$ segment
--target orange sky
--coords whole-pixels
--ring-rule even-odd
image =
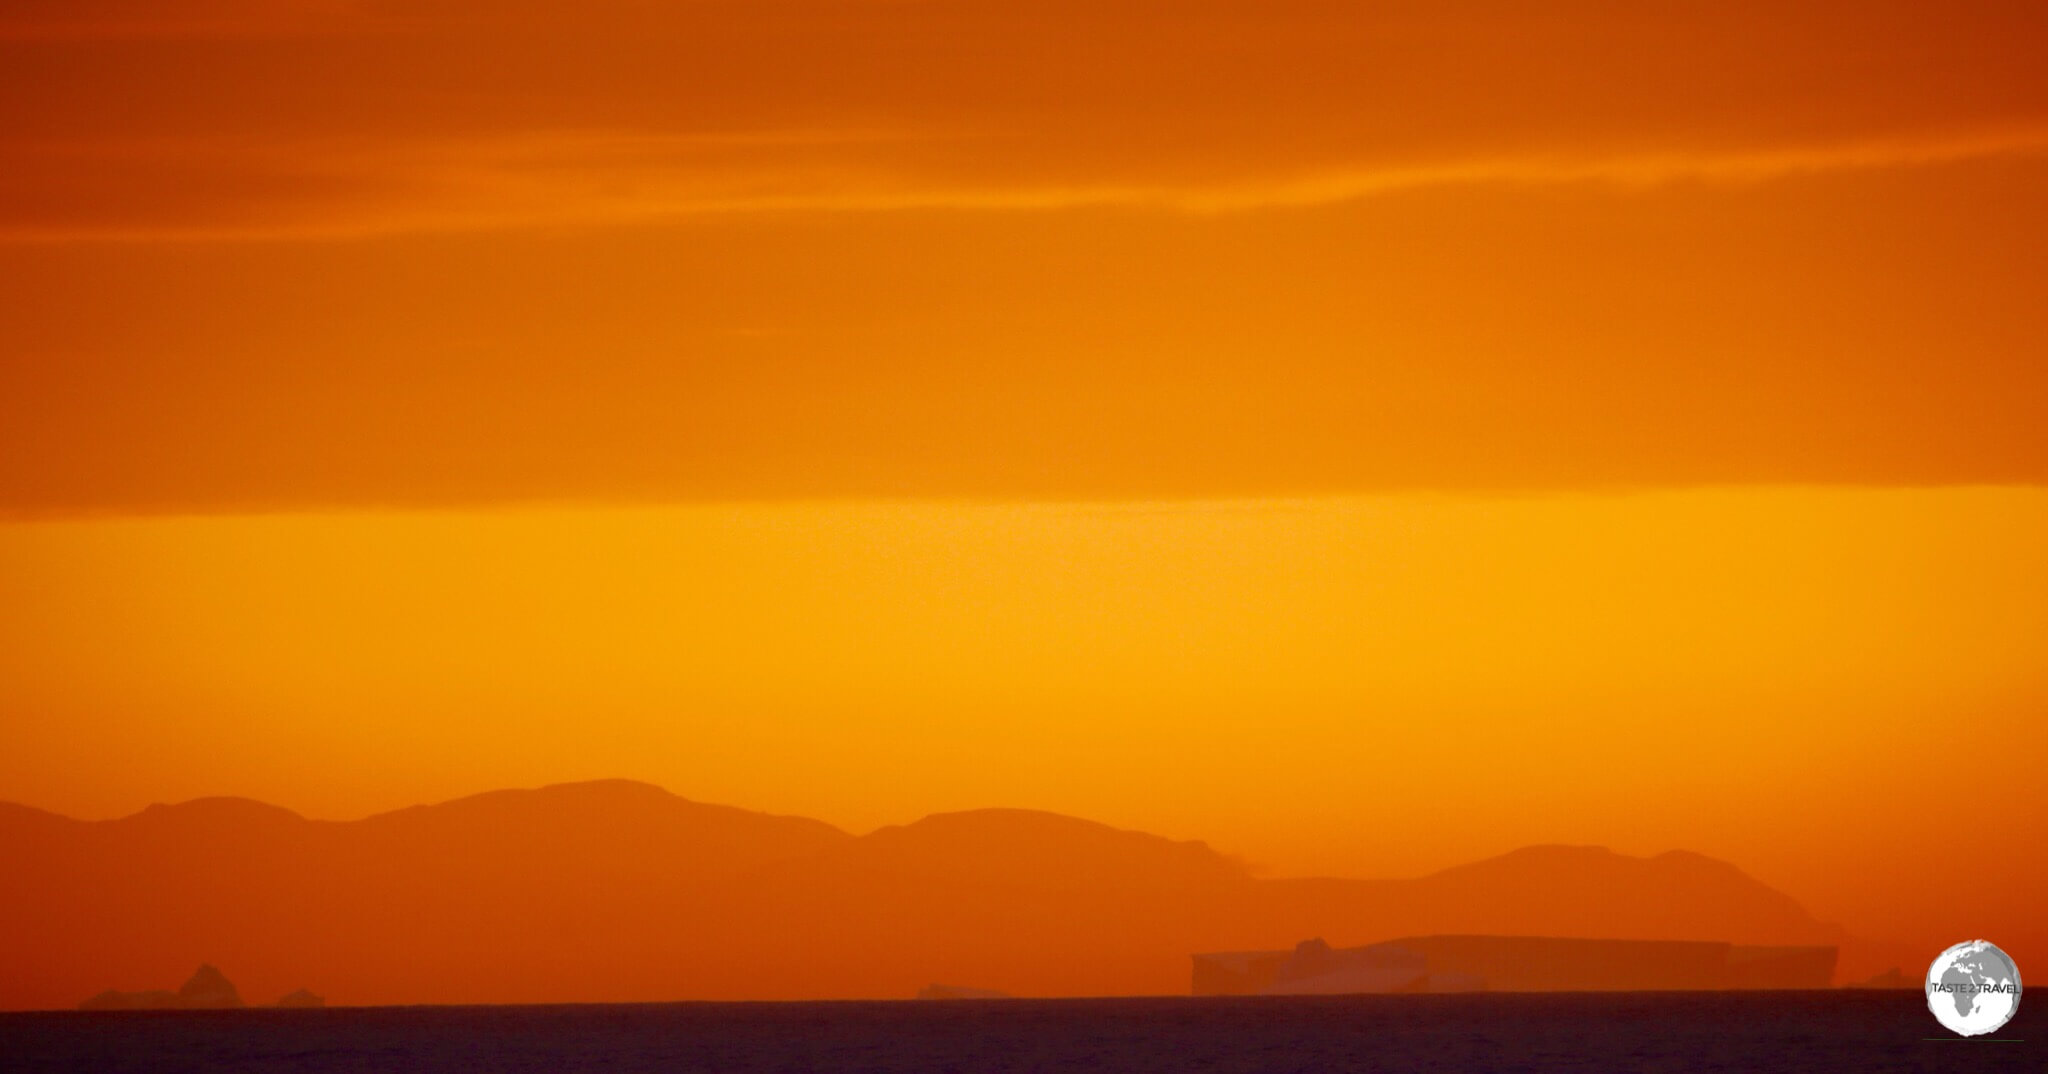
[[[1726,856],[1853,927],[1910,937],[1951,894],[1925,882],[1937,860],[1991,862],[1987,934],[2048,894],[2020,848],[2048,843],[2048,558],[2048,259],[2048,9],[2036,2],[1614,5],[706,0],[663,3],[27,2],[0,19],[0,797],[94,817],[197,794],[242,793],[330,817],[498,787],[612,775],[861,828],[969,805],[1039,806],[1214,843],[1283,872],[1411,873],[1541,840]],[[1996,819],[1965,823],[1930,795],[1982,794]]]

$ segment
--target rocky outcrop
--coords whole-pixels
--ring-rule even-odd
[[[202,964],[178,991],[179,1005],[185,1009],[222,1009],[241,1008],[244,1004],[235,986],[216,968],[209,964]]]
[[[283,996],[277,1001],[276,1006],[280,1008],[320,1008],[325,1006],[324,998],[302,988]]]

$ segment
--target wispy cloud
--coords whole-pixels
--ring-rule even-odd
[[[1910,0],[1837,0],[1794,19],[1764,0],[1666,6],[1621,17],[1599,0],[1356,5],[1235,0],[1202,5],[980,0],[915,5],[872,0],[590,1],[571,10],[544,0],[17,0],[0,13],[0,239],[268,239],[636,224],[714,214],[932,209],[1022,213],[1098,205],[1193,213],[1261,211],[1443,186],[1759,182],[1808,172],[1887,168],[2042,152],[2048,133],[2048,85],[2037,62],[2048,19],[2040,5],[1996,5],[1965,18],[1933,19]]]
[[[1225,211],[1282,206],[1329,204],[1414,188],[1497,183],[1526,185],[1596,183],[1625,187],[1649,187],[1676,182],[1755,183],[1814,173],[1922,166],[1993,157],[2048,155],[2048,125],[1956,134],[1906,135],[1804,145],[1691,152],[1610,152],[1578,156],[1550,154],[1325,172],[1293,180],[1184,192],[1170,203],[1196,211]]]
[[[399,234],[644,224],[718,214],[886,212],[920,210],[1039,212],[1100,206],[1195,214],[1255,212],[1335,204],[1431,187],[1595,184],[1630,190],[1675,183],[1752,184],[1818,173],[1918,167],[1982,159],[2048,155],[2048,124],[1961,132],[1927,132],[1790,145],[1649,151],[1614,149],[1377,161],[1177,180],[1118,175],[1046,178],[1008,171],[980,176],[929,164],[931,145],[946,143],[948,159],[973,158],[977,144],[1015,154],[1002,140],[954,132],[867,130],[775,130],[674,135],[612,132],[550,132],[468,139],[346,139],[258,144],[218,140],[19,144],[7,149],[17,176],[119,176],[115,189],[97,193],[96,213],[21,215],[0,226],[0,236],[12,241],[317,239]]]

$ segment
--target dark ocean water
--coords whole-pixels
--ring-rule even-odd
[[[1687,1072],[2048,1070],[2048,1024],[2026,1005],[1996,1041],[1956,1039],[1934,1021],[1916,992],[1796,992],[1784,993],[1493,994],[1390,996],[685,1004],[0,1014],[0,1068],[9,1071],[174,1072],[223,1070],[275,1072],[840,1071],[1202,1071]]]

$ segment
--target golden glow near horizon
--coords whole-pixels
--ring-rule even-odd
[[[212,517],[21,524],[0,528],[0,577],[7,580],[0,663],[18,712],[0,777],[15,798],[91,816],[126,812],[156,799],[234,792],[337,818],[500,786],[606,776],[638,777],[700,799],[820,816],[858,831],[944,809],[1006,804],[1047,808],[1214,842],[1277,873],[1419,872],[1532,841],[1605,842],[1640,851],[1699,848],[1760,870],[1818,905],[1882,917],[1913,900],[1868,891],[1871,875],[1909,876],[1932,854],[2048,834],[2025,776],[2048,758],[2039,639],[2048,635],[2048,493],[2029,489],[1881,490],[1752,487],[1612,495],[1354,497],[1132,504],[825,503]],[[1989,747],[1972,777],[2005,786],[2015,814],[1993,830],[1958,831],[1916,791],[1966,722]]]

